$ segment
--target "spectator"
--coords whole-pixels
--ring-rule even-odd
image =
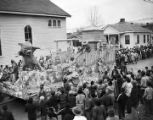
[[[84,111],[85,101],[85,96],[82,90],[82,89],[81,87],[78,91],[78,93],[76,97],[76,106],[80,107],[82,111]]]
[[[85,102],[85,115],[87,118],[87,120],[93,120],[91,119],[92,117],[92,110],[94,106],[94,95],[93,97],[91,96],[90,95],[90,94],[86,97]]]
[[[110,97],[109,92],[110,91],[106,90],[104,95],[100,98],[101,104],[103,104],[105,107],[107,112],[110,108],[113,108],[113,100],[111,96]]]
[[[127,97],[127,105],[126,103],[127,107],[127,112],[130,113],[131,113],[131,93],[133,86],[129,77],[126,77],[126,81],[123,83],[122,88],[125,89],[125,93]]]
[[[76,106],[76,92],[72,90],[70,90],[68,96],[68,102],[70,107],[72,108]]]
[[[41,120],[46,120],[47,115],[46,102],[44,96],[41,96],[40,99],[40,108],[41,116]]]
[[[0,110],[0,120],[3,120],[3,116],[1,115],[3,115],[1,109]]]
[[[8,107],[9,106],[5,105],[1,108],[3,109],[2,116],[2,120],[15,120],[13,115],[12,112],[8,111]]]
[[[87,118],[81,114],[83,114],[83,113],[81,109],[79,108],[81,107],[74,107],[72,110],[73,114],[75,115],[73,120],[87,120]]]
[[[89,89],[87,88],[87,84],[85,82],[83,85],[83,91],[86,97],[89,95]]]
[[[74,115],[71,108],[70,109],[69,103],[67,103],[65,108],[64,108],[57,113],[55,114],[60,115],[62,116],[62,120],[73,120],[74,116]]]
[[[151,84],[152,83],[148,81],[147,83],[147,87],[145,89],[144,96],[143,96],[145,100],[145,110],[146,114],[152,114],[153,110],[153,89]]]
[[[95,100],[94,99],[95,105],[92,110],[92,119],[90,120],[105,120],[106,112],[104,106],[101,106],[100,100],[97,98]]]
[[[37,106],[33,103],[33,99],[31,98],[29,98],[28,103],[26,105],[25,109],[28,114],[28,120],[36,120],[37,116],[36,114]]]
[[[66,108],[65,107],[67,100],[67,95],[64,91],[64,89],[61,89],[61,93],[59,97],[60,109]]]
[[[124,119],[125,117],[125,109],[127,98],[126,94],[125,93],[125,89],[123,88],[122,87],[121,92],[118,97],[117,99],[118,107],[118,111],[119,117],[120,119]]]
[[[90,92],[91,95],[95,97],[98,96],[96,94],[96,90],[97,88],[94,81],[91,81]]]
[[[48,107],[52,107],[55,108],[56,111],[58,108],[58,101],[59,103],[57,95],[55,95],[55,91],[51,91],[51,96],[47,102],[48,103],[46,103]]]

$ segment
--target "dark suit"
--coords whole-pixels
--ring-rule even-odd
[[[111,96],[104,94],[106,95],[104,95],[100,98],[101,104],[105,106],[107,112],[108,109],[113,107],[113,100]]]
[[[26,110],[28,113],[28,120],[36,120],[36,109],[37,109],[36,105],[32,104],[28,104],[30,103],[26,104]]]
[[[118,104],[118,108],[119,110],[118,109],[119,114],[119,118],[124,118],[125,116],[125,108],[127,100],[127,97],[125,93],[121,93],[121,95],[120,93],[117,99]]]
[[[5,110],[2,114],[2,120],[15,120],[13,115],[12,112],[6,111]]]

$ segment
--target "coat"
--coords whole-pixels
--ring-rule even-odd
[[[36,120],[36,112],[37,108],[36,105],[32,104],[28,104],[30,103],[26,104],[26,108],[25,108],[28,114],[28,120]]]
[[[95,106],[92,111],[92,119],[90,120],[105,120],[105,114],[106,116],[105,112],[106,113],[104,106],[103,107],[101,106]]]
[[[104,94],[106,95],[104,95],[100,98],[101,104],[103,104],[105,107],[107,111],[109,108],[113,106],[113,100],[111,96]]]
[[[12,112],[6,111],[5,110],[2,114],[2,120],[15,120],[13,115]]]

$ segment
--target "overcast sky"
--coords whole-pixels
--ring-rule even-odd
[[[118,22],[120,18],[124,18],[128,21],[140,19],[145,18],[153,18],[153,3],[144,2],[143,0],[50,0],[60,7],[70,14],[72,15],[72,17],[67,19],[67,30],[68,32],[84,26],[88,26],[89,24],[89,16],[90,12],[89,11],[95,6],[96,6],[101,17],[102,21],[102,22],[104,25]]]

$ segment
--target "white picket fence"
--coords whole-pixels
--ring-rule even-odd
[[[88,66],[96,63],[96,61],[100,58],[101,58],[103,62],[107,64],[112,63],[116,62],[115,61],[115,50],[117,49],[111,48],[107,49],[104,49],[100,51],[92,51],[88,53],[87,52],[83,53],[79,56],[77,58],[77,63],[80,65],[84,65]]]
[[[111,63],[115,63],[115,51],[118,49],[115,47],[107,47],[103,48],[103,49],[99,51],[100,50],[95,51],[93,50],[88,53],[88,52],[81,53],[75,54],[71,52],[61,52],[55,55],[60,59],[61,63],[64,63],[69,61],[71,57],[74,57],[76,62],[79,64],[77,65],[84,65],[89,66],[95,64],[98,59],[101,58],[103,62],[104,63],[108,64]]]

